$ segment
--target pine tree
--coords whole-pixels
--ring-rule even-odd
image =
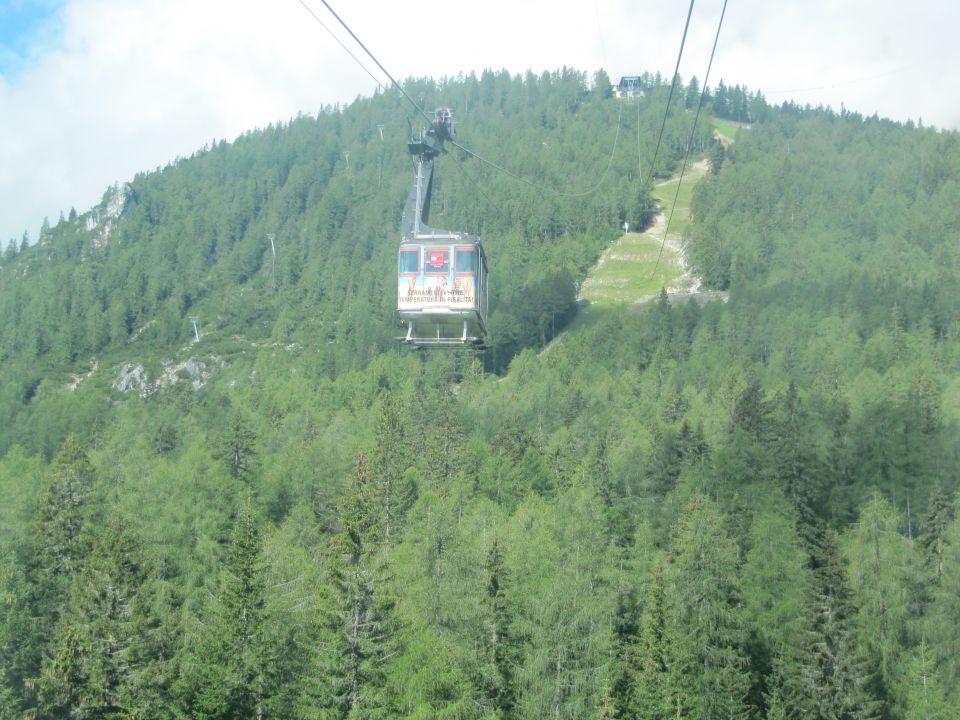
[[[86,671],[87,660],[93,651],[86,645],[77,629],[70,625],[65,625],[58,633],[48,655],[44,660],[40,677],[29,684],[36,689],[37,697],[36,711],[40,717],[67,718],[80,715],[86,709],[82,707],[83,698],[89,682],[89,677]]]
[[[871,690],[874,678],[863,659],[852,628],[853,607],[846,573],[836,535],[828,529],[814,559],[815,581],[807,601],[810,630],[806,641],[801,649],[799,661],[793,668],[793,681],[803,683],[793,693],[797,707],[809,708],[810,717],[819,720],[870,720],[877,717],[879,703]]]
[[[150,650],[144,627],[140,620],[151,602],[145,553],[139,539],[123,519],[115,515],[106,524],[82,566],[73,578],[71,596],[43,662],[43,670],[38,681],[38,708],[65,707],[67,712],[80,717],[171,717],[169,687],[171,678],[170,657]]]
[[[609,680],[605,680],[601,689],[601,701],[597,709],[597,720],[614,720],[619,717],[615,705],[612,691]]]
[[[634,647],[630,647],[623,660],[627,666],[630,678],[630,690],[627,706],[621,711],[622,717],[653,718],[664,718],[669,714],[674,694],[667,670],[668,650],[666,646],[667,640],[666,598],[664,580],[664,568],[658,564],[653,573],[652,581],[648,587],[648,596],[641,622],[640,634]]]
[[[944,534],[943,553],[943,571],[939,583],[932,588],[930,604],[925,619],[925,634],[933,657],[941,674],[944,686],[948,690],[951,701],[960,705],[960,626],[956,621],[960,614],[960,515],[956,515],[949,523]]]
[[[24,685],[36,687],[37,708],[70,708],[79,696],[80,686],[86,680],[80,658],[87,649],[77,629],[69,624],[59,624],[66,607],[73,578],[79,571],[89,550],[89,536],[86,530],[87,504],[95,477],[93,467],[74,434],[67,437],[53,461],[46,487],[39,498],[25,591],[30,613],[41,621],[26,624],[27,635],[18,639],[18,666]]]
[[[812,444],[808,430],[808,418],[799,398],[796,385],[792,380],[786,391],[779,397],[775,410],[772,444],[776,466],[776,475],[786,495],[792,501],[796,511],[798,534],[809,544],[815,543],[823,529],[823,507],[825,492],[822,480],[822,472],[811,449]]]
[[[920,531],[920,539],[924,554],[924,561],[933,584],[939,583],[944,571],[944,557],[946,549],[946,537],[947,529],[953,517],[954,509],[939,483],[934,486],[930,496],[927,512],[923,519]]]
[[[365,457],[361,454],[349,489],[340,509],[342,529],[332,541],[328,568],[329,594],[325,625],[327,637],[320,655],[320,687],[313,691],[321,717],[363,719],[381,717],[389,708],[389,698],[386,693],[386,661],[395,651],[396,633],[392,599],[384,566],[382,518],[374,485]]]
[[[657,329],[657,337],[658,341],[669,345],[673,338],[673,317],[671,311],[671,304],[666,289],[661,287],[655,307],[655,321]]]
[[[771,430],[769,403],[765,400],[762,385],[755,377],[748,384],[736,400],[733,413],[733,427],[741,430],[758,441],[762,441],[768,438]]]
[[[428,426],[426,437],[424,475],[433,491],[442,491],[465,474],[467,464],[464,455],[464,434],[461,422],[455,412],[452,397],[440,397],[434,410],[434,416]]]
[[[752,711],[747,703],[750,681],[744,647],[746,640],[741,608],[736,545],[725,535],[723,516],[711,503],[700,496],[693,496],[675,530],[671,546],[671,561],[666,579],[668,602],[665,627],[667,653],[666,664],[671,705],[693,718],[748,718]]]
[[[88,549],[88,541],[83,534],[85,507],[94,479],[94,470],[76,436],[71,434],[67,437],[53,462],[53,466],[46,490],[40,497],[37,516],[36,549],[35,563],[37,571],[51,578],[67,577],[78,569]]]
[[[483,681],[483,693],[498,718],[511,718],[517,697],[514,682],[515,665],[518,661],[516,639],[512,631],[510,609],[506,592],[509,577],[503,561],[499,540],[495,538],[488,553],[485,567],[488,580],[485,602],[487,615],[486,624],[486,664]]]
[[[785,662],[792,673],[798,666],[788,663],[804,639],[804,593],[812,578],[806,566],[807,557],[796,534],[791,517],[769,511],[757,514],[750,530],[750,540],[742,570],[744,616],[749,628],[749,653],[753,670],[752,705],[764,707],[775,693],[785,702],[778,669],[783,670]]]
[[[412,464],[411,448],[402,420],[403,409],[399,399],[386,390],[382,395],[380,412],[377,423],[377,448],[370,465],[382,509],[384,538],[388,544],[396,544],[404,516],[416,499],[417,489],[406,472]]]
[[[633,690],[635,669],[633,663],[634,647],[638,641],[640,628],[639,608],[634,588],[628,585],[619,587],[616,612],[614,623],[614,644],[616,663],[610,688],[610,692],[615,711],[617,717],[624,717],[628,710]]]
[[[249,497],[237,517],[215,595],[204,617],[204,633],[184,669],[191,714],[199,717],[213,719],[262,717],[264,702],[268,693],[264,630],[265,581],[261,555],[262,540]]]
[[[857,637],[864,654],[877,668],[873,692],[879,698],[890,696],[900,683],[911,640],[910,634],[922,585],[922,563],[913,541],[901,534],[900,530],[905,524],[904,519],[882,495],[876,494],[862,507],[857,523],[844,535],[844,546],[848,563]]]
[[[13,691],[6,683],[5,679],[0,679],[0,720],[18,720],[21,716],[18,710],[18,703],[15,695]]]
[[[22,717],[18,712],[28,700],[25,683],[36,674],[39,667],[43,639],[42,628],[38,628],[34,609],[31,605],[31,587],[21,564],[15,557],[5,558],[0,566],[0,701],[0,717],[4,720]]]
[[[245,416],[237,409],[230,415],[227,426],[219,438],[214,453],[216,457],[224,462],[233,478],[240,480],[247,480],[253,471],[257,455],[255,444],[257,437]]]

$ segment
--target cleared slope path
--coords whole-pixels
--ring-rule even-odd
[[[590,304],[621,304],[642,305],[656,298],[662,288],[666,288],[671,300],[682,302],[692,297],[702,301],[726,298],[726,293],[700,292],[701,279],[691,272],[684,252],[683,235],[690,221],[690,207],[693,187],[708,171],[708,164],[704,159],[695,163],[686,171],[671,221],[669,233],[664,242],[664,227],[677,190],[677,177],[657,184],[652,195],[659,201],[659,209],[651,226],[640,232],[627,232],[614,242],[603,252],[596,265],[589,273],[581,287],[579,299]],[[662,244],[664,248],[658,264],[657,260]]]

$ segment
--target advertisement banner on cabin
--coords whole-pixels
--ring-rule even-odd
[[[476,276],[455,276],[451,282],[450,276],[412,275],[400,277],[398,287],[398,307],[399,311],[410,310],[416,311],[429,307],[443,306],[453,311],[462,310],[468,311],[474,309]]]

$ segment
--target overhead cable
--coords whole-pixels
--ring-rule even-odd
[[[382,87],[382,82],[376,77],[370,71],[330,29],[310,7],[302,0],[298,0],[307,11],[321,26],[375,82],[378,87]]]
[[[511,177],[532,187],[564,197],[581,197],[595,193],[611,168],[619,136],[622,114],[621,110],[611,152],[606,168],[599,181],[590,190],[574,193],[566,193],[528,180],[510,171],[504,167],[482,156],[451,139],[450,143],[483,163],[487,164]],[[419,114],[432,124],[433,120],[424,109],[417,104],[339,15],[331,6],[327,0],[320,0],[327,9],[354,40],[374,62]],[[363,67],[362,63],[348,50],[349,55]],[[303,6],[313,13],[303,0],[298,0]]]
[[[681,168],[673,203],[665,224],[664,233],[657,259],[653,272],[655,274],[659,265],[667,237],[669,227],[678,199],[681,185],[689,156],[695,137],[696,130],[702,107],[707,92],[709,78],[715,53],[727,6],[727,0],[724,0],[709,60],[708,65],[696,111],[694,121],[688,141]]]
[[[653,182],[656,162],[659,152],[666,124],[671,103],[679,77],[679,68],[682,56],[694,5],[695,0],[691,0],[682,36],[670,90],[665,108],[662,122],[649,172],[651,182]]]

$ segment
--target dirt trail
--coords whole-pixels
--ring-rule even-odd
[[[628,279],[613,277],[609,266],[603,274],[599,271],[607,265],[625,268],[635,263],[634,273],[644,273],[644,280],[652,278],[651,267],[656,264],[663,268],[670,264],[680,269],[665,285],[671,303],[682,304],[692,299],[700,303],[728,299],[727,292],[703,291],[701,278],[690,268],[682,232],[677,231],[689,217],[690,209],[682,191],[671,224],[671,231],[664,237],[669,209],[674,200],[674,190],[670,190],[660,202],[651,225],[640,233],[626,233],[605,249],[581,286],[578,298],[582,313],[589,313],[589,304],[598,300],[590,299],[605,290],[611,291],[628,290],[633,287]],[[684,173],[682,186],[686,187],[697,182],[709,172],[709,162],[704,159],[691,164]],[[635,294],[625,301],[632,310],[641,311],[659,294],[649,289]],[[561,340],[565,333],[561,333],[540,352],[541,356]],[[676,183],[680,175],[656,184],[658,189]],[[660,263],[654,263],[660,254],[661,242],[665,248]],[[599,302],[610,302],[610,296]],[[625,302],[622,297],[614,302]]]
[[[665,247],[675,253],[679,264],[682,270],[682,274],[672,286],[667,288],[668,294],[694,294],[699,292],[703,280],[691,270],[686,253],[686,245],[681,235],[676,233],[664,235],[667,218],[662,206],[656,215],[653,227],[647,230],[647,234],[661,239]],[[707,160],[703,159],[691,165],[684,175],[684,181],[695,183],[708,173],[709,165]],[[659,185],[664,185],[675,182],[674,178]],[[679,208],[689,214],[690,208]]]
[[[658,200],[658,207],[651,225],[641,232],[625,233],[603,252],[581,287],[579,299],[590,302],[607,302],[641,304],[657,296],[661,287],[666,287],[669,293],[679,295],[697,294],[700,290],[701,279],[690,270],[683,241],[684,228],[689,221],[690,212],[689,203],[691,186],[708,172],[708,163],[703,159],[690,165],[685,172],[679,194],[676,193],[679,176],[657,184],[654,193]],[[669,234],[664,237],[667,219],[676,196],[677,206],[673,213]]]

